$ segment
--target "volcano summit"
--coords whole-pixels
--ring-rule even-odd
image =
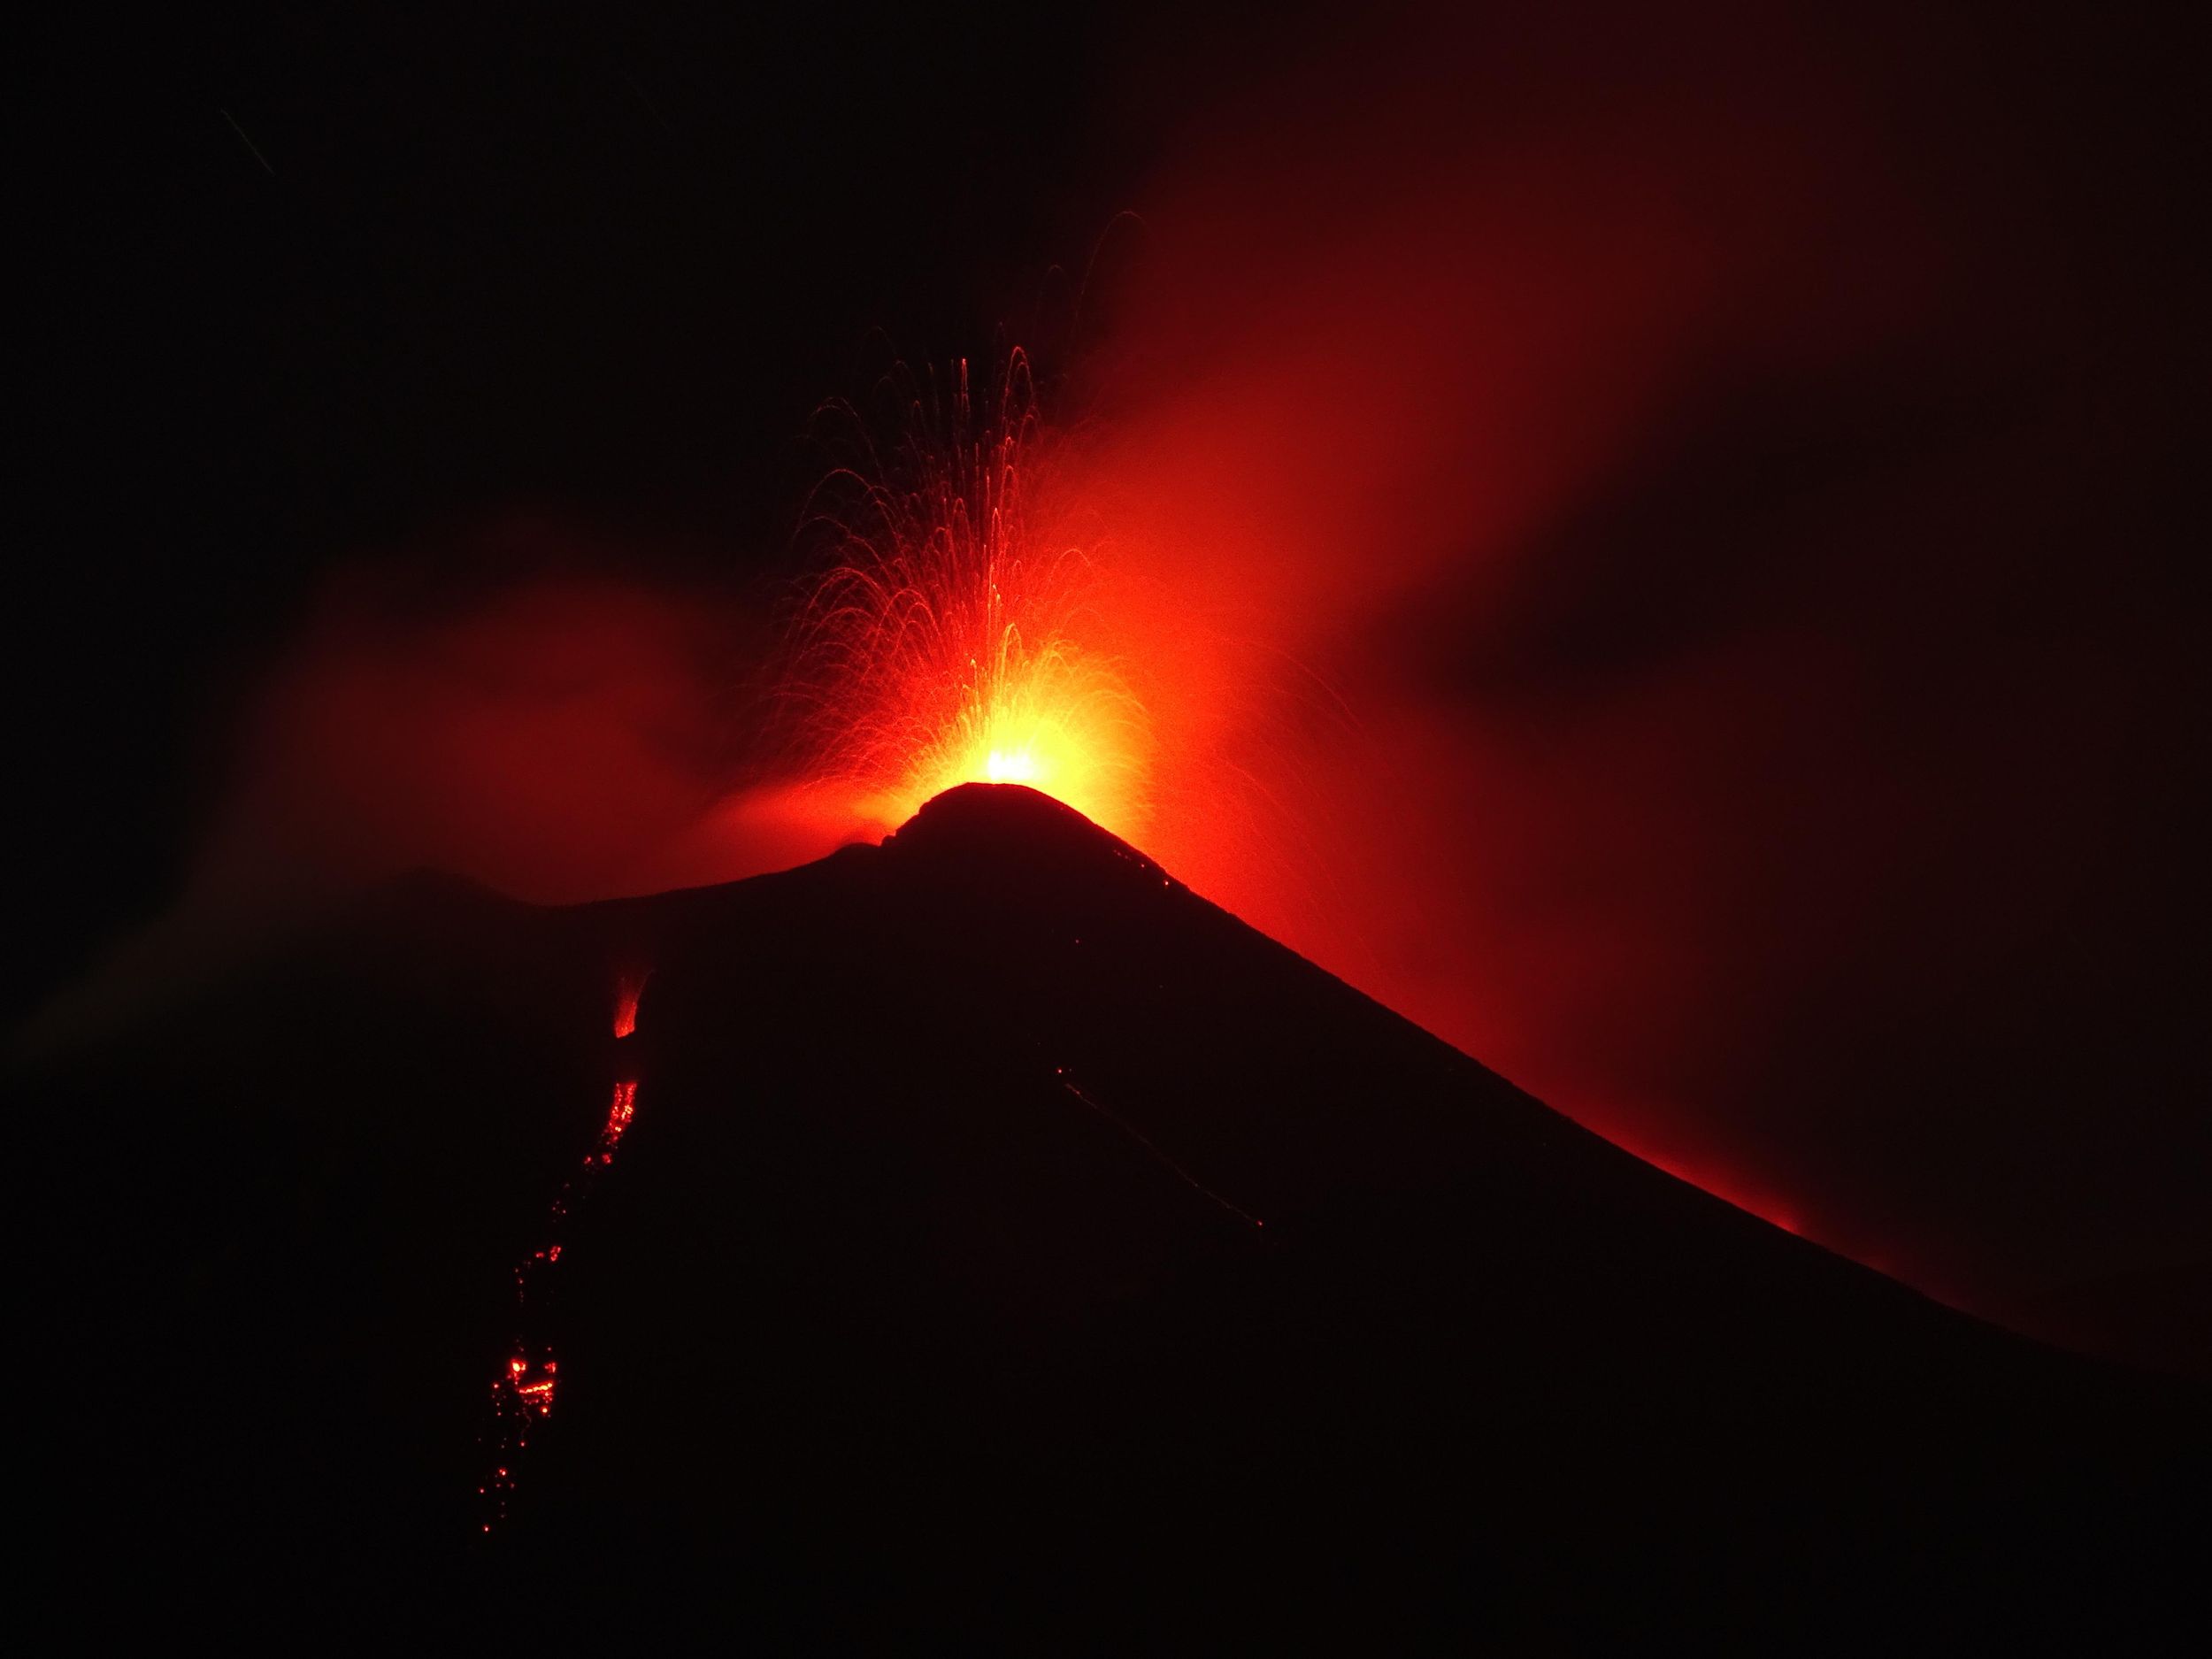
[[[286,955],[106,1045],[26,1070],[42,1225],[68,1271],[36,1294],[58,1589],[83,1617],[195,1607],[233,1625],[297,1608],[376,1607],[418,1628],[490,1615],[505,1632],[713,1626],[801,1649],[879,1641],[1061,1649],[1270,1640],[1486,1640],[1602,1649],[1669,1639],[1828,1645],[1861,1635],[2148,1634],[2198,1561],[2178,1517],[2208,1471],[2201,1391],[2063,1356],[1969,1319],[1641,1164],[1191,893],[1141,854],[1028,788],[972,784],[937,798],[887,841],[733,886],[551,910],[428,876],[394,887]],[[485,1411],[485,1386],[530,1389],[527,1412]]]

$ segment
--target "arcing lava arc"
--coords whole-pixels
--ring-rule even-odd
[[[843,794],[855,818],[895,826],[942,790],[969,781],[1024,783],[1125,834],[1143,827],[1153,756],[1152,724],[1132,670],[1096,604],[1100,550],[1067,539],[1071,524],[1055,494],[1055,444],[1039,410],[1028,357],[1013,352],[979,425],[964,359],[954,368],[949,395],[898,373],[891,380],[899,433],[880,450],[846,404],[865,458],[833,472],[810,503],[808,526],[830,541],[828,561],[801,605],[778,687],[801,773]]]

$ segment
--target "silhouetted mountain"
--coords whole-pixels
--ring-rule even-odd
[[[889,841],[733,886],[565,910],[535,909],[434,877],[403,883],[309,942],[104,1046],[18,1071],[39,1247],[31,1317],[55,1586],[81,1617],[488,1618],[506,1636],[714,1627],[798,1648],[862,1644],[1068,1648],[1499,1637],[1517,1646],[1969,1644],[2064,1632],[2126,1647],[2161,1629],[2201,1567],[2205,1391],[2058,1354],[1958,1315],[1639,1163],[1187,890],[1134,850],[1031,791],[971,786],[939,798]],[[486,1402],[516,1355],[518,1325],[558,1363],[558,1397],[513,1457],[509,1517],[479,1533],[498,1431]],[[567,1182],[561,1260],[514,1291]],[[611,1035],[616,987],[644,976],[634,1035]],[[635,1112],[615,1148],[607,1114],[630,1080]]]
[[[2170,1371],[2202,1381],[2212,1380],[2212,1261],[2178,1262],[2063,1282],[2016,1300],[2001,1311],[2006,1325],[2061,1346],[2155,1371]]]

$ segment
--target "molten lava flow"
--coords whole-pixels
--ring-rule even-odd
[[[480,1530],[488,1533],[506,1517],[509,1500],[515,1487],[515,1471],[534,1425],[552,1414],[559,1371],[546,1325],[550,1294],[548,1275],[563,1256],[562,1231],[588,1192],[593,1174],[611,1164],[615,1149],[635,1117],[637,1082],[625,1076],[613,1082],[609,1111],[580,1171],[563,1186],[551,1206],[548,1241],[516,1267],[517,1328],[511,1356],[491,1386],[493,1468],[478,1494],[488,1502]],[[617,983],[612,1025],[617,1040],[633,1033],[644,975],[626,972]]]
[[[603,1165],[611,1163],[615,1148],[634,1118],[636,1084],[633,1081],[616,1082],[608,1118],[602,1131],[596,1156]]]
[[[645,977],[641,972],[626,972],[618,979],[612,1025],[613,1034],[618,1040],[628,1037],[635,1030],[638,1005],[641,995]]]
[[[799,613],[784,689],[806,774],[844,792],[856,818],[895,826],[936,794],[967,781],[1020,782],[1050,794],[1110,829],[1133,834],[1145,819],[1152,742],[1149,717],[1098,608],[1098,565],[1093,551],[1065,536],[1066,503],[1053,500],[1054,472],[1025,358],[1017,351],[999,388],[996,413],[979,428],[962,361],[948,415],[933,390],[908,396],[903,434],[887,461],[834,471],[810,506],[810,526],[828,533],[833,557]]]

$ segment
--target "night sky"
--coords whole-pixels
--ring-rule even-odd
[[[320,801],[365,735],[343,719],[271,752],[255,733],[334,663],[398,664],[397,744],[472,696],[472,657],[570,640],[580,611],[636,649],[583,680],[636,701],[651,741],[609,774],[732,788],[741,781],[764,588],[791,573],[793,521],[822,457],[804,434],[820,399],[857,392],[887,349],[933,364],[1069,336],[1071,271],[1096,273],[1087,334],[1045,354],[1153,579],[1187,581],[1190,607],[1295,659],[1348,710],[1342,729],[1300,702],[1262,720],[1322,905],[1276,904],[1164,814],[1154,851],[1178,873],[1631,1148],[1920,1286],[1993,1309],[2070,1280],[2204,1260],[2211,1160],[2201,1040],[2201,322],[2193,89],[2177,43],[2083,15],[2048,27],[2011,10],[1709,8],[1661,23],[1622,7],[1350,21],[1164,7],[1028,8],[982,21],[692,5],[237,15],[144,33],[119,15],[57,25],[18,58],[19,479],[9,612],[19,757],[6,1010],[20,1018],[180,901],[273,772]],[[619,860],[582,827],[456,828],[378,772],[399,812],[395,857],[452,863],[533,896],[586,897]]]

